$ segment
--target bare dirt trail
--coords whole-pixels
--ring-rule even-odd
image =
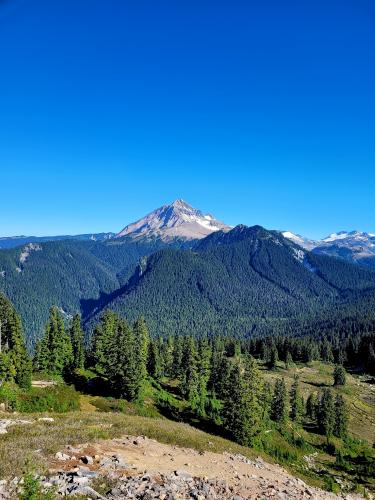
[[[139,477],[141,483],[144,476],[153,478],[160,484],[164,478],[175,477],[180,480],[192,481],[198,477],[209,484],[216,484],[220,486],[220,492],[213,487],[207,495],[197,496],[201,500],[214,498],[233,499],[252,499],[275,498],[287,500],[308,498],[320,500],[338,498],[336,495],[308,486],[302,481],[292,476],[284,469],[277,465],[265,463],[261,458],[251,461],[240,455],[221,454],[210,452],[201,453],[196,450],[163,444],[149,438],[128,436],[123,438],[104,441],[100,443],[88,443],[72,449],[68,447],[63,451],[64,461],[56,459],[51,466],[54,471],[69,471],[80,465],[84,461],[90,470],[105,475],[117,470],[122,480]],[[197,498],[194,496],[155,496],[143,497],[144,491],[140,495],[133,498]],[[353,495],[344,498],[361,498]],[[114,467],[114,460],[121,467]],[[67,459],[73,455],[75,459]],[[117,498],[116,495],[107,498]],[[118,498],[126,498],[120,495]]]

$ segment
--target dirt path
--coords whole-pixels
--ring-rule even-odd
[[[37,388],[45,388],[57,385],[58,384],[54,381],[40,380],[33,380],[32,383],[32,387]]]
[[[63,452],[66,456],[70,456],[74,453],[75,458],[62,462],[56,459],[52,465],[54,471],[63,470],[67,471],[82,464],[81,457],[89,457],[88,464],[90,470],[105,474],[113,471],[112,462],[114,457],[124,467],[119,474],[130,477],[139,476],[146,474],[157,477],[171,475],[192,477],[207,480],[220,480],[226,483],[230,489],[232,495],[224,498],[234,498],[257,499],[273,497],[286,500],[290,498],[299,499],[305,498],[318,499],[338,498],[334,495],[308,486],[302,481],[292,476],[280,466],[266,463],[260,457],[255,461],[251,461],[240,455],[220,454],[209,452],[200,453],[195,450],[162,444],[156,441],[143,437],[126,437],[119,439],[115,439],[93,444],[88,443],[74,449],[67,447]],[[344,498],[360,498],[355,496],[347,496]]]

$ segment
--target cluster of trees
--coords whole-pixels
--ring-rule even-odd
[[[284,425],[290,420],[299,426],[305,420],[315,423],[316,427],[329,438],[332,434],[341,437],[346,434],[347,424],[346,407],[343,399],[339,394],[335,400],[330,389],[325,389],[320,395],[314,394],[305,402],[301,394],[299,378],[296,376],[289,391],[283,379],[277,378],[274,386],[264,380],[258,361],[250,354],[243,351],[240,341],[217,338],[211,340],[188,337],[170,337],[166,339],[155,339],[150,341],[147,367],[149,375],[161,382],[166,379],[176,379],[182,396],[187,400],[191,408],[196,414],[224,427],[238,443],[251,444],[257,435],[269,425],[271,421]],[[337,365],[334,370],[333,385],[345,385],[345,370],[341,365]]]
[[[13,381],[23,388],[29,388],[31,384],[31,362],[26,349],[21,320],[10,302],[0,293],[0,384],[5,381]]]
[[[254,338],[239,340],[237,341],[242,351],[268,363],[270,368],[274,368],[279,360],[284,362],[287,367],[294,362],[308,363],[314,360],[318,360],[364,371],[375,375],[375,333],[366,333],[362,334],[358,333],[357,335],[351,335],[346,338],[335,335],[321,338],[314,336],[294,337],[296,336],[271,336],[260,338]]]
[[[76,369],[83,368],[85,360],[84,339],[84,333],[81,327],[81,320],[78,314],[73,317],[70,328],[66,328],[64,319],[60,311],[57,307],[50,308],[50,316],[45,328],[44,334],[37,344],[33,363],[35,371],[42,371],[51,374],[65,376]]]
[[[89,354],[89,363],[97,372],[107,378],[115,395],[131,400],[138,400],[141,396],[147,374],[147,367],[149,344],[149,334],[144,319],[140,318],[131,326],[122,318],[112,311],[106,311],[103,315],[100,322],[95,329]]]
[[[348,417],[347,410],[344,399],[341,394],[337,394],[335,398],[330,388],[325,388],[320,395],[313,393],[309,395],[306,404],[306,415],[314,422],[315,422],[321,433],[325,434],[328,440],[333,435],[340,438],[345,437],[347,433]]]
[[[33,362],[34,370],[62,376],[69,376],[78,369],[89,367],[109,382],[113,395],[131,400],[140,400],[148,376],[161,384],[167,379],[174,379],[182,397],[194,414],[224,427],[237,442],[250,445],[255,438],[272,421],[283,426],[289,419],[299,426],[305,419],[315,423],[316,427],[329,438],[332,434],[343,438],[347,429],[347,415],[344,400],[339,393],[335,398],[330,389],[325,389],[319,394],[311,394],[305,402],[302,396],[297,375],[289,391],[283,379],[277,378],[274,386],[265,381],[256,358],[263,360],[272,370],[280,359],[287,364],[314,359],[337,361],[333,375],[333,385],[345,385],[345,370],[341,362],[350,358],[338,354],[328,340],[316,341],[310,338],[302,339],[283,337],[244,340],[216,337],[212,339],[183,336],[151,339],[144,319],[140,318],[131,325],[113,311],[106,311],[95,328],[89,348],[85,349],[84,336],[79,315],[75,315],[67,326],[67,321],[58,308],[52,306],[44,334],[37,345]],[[0,295],[0,380],[13,380],[24,388],[30,386],[31,372],[31,363],[26,351],[20,319],[9,302]],[[368,337],[362,337],[352,352],[359,353],[368,342]]]

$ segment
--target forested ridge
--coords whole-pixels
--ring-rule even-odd
[[[276,232],[259,227],[238,226],[228,232],[218,231],[198,242],[191,248],[172,246],[159,241],[135,242],[126,238],[104,242],[78,241],[61,241],[30,245],[14,249],[0,251],[0,288],[14,303],[24,322],[28,347],[33,348],[37,339],[41,336],[51,306],[57,306],[68,318],[81,313],[86,334],[90,338],[94,325],[106,309],[113,309],[131,321],[142,315],[146,318],[152,336],[181,334],[199,336],[227,335],[241,337],[284,334],[293,335],[326,335],[333,331],[369,331],[375,324],[375,272],[336,259],[306,252]]]
[[[100,302],[100,298],[115,291],[131,276],[139,260],[143,255],[147,255],[160,246],[159,242],[153,245],[127,241],[123,239],[109,242],[80,241],[62,241],[38,243],[7,250],[0,250],[0,288],[14,304],[23,319],[28,344],[31,349],[42,333],[44,325],[48,317],[50,307],[57,306],[69,317],[78,312],[84,315],[90,311],[93,303]]]
[[[359,331],[365,331],[375,325],[374,301],[375,273],[345,262],[304,252],[275,232],[267,231],[260,227],[248,228],[240,226],[227,233],[214,233],[203,240],[192,250],[164,249],[148,257],[132,279],[100,308],[86,324],[89,331],[104,309],[112,309],[132,320],[144,314],[153,335],[189,334],[214,336],[222,334],[239,336],[288,334],[292,335],[317,334],[328,334],[333,330],[342,330],[354,322]]]

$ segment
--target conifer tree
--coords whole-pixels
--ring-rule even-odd
[[[336,365],[335,365],[333,377],[334,377],[334,385],[337,386],[344,386],[346,383],[346,372],[343,366],[339,364],[338,364]]]
[[[198,345],[198,365],[197,363],[198,377],[197,390],[199,399],[197,407],[197,411],[198,415],[203,416],[205,415],[205,410],[207,395],[207,390],[208,382],[210,378],[211,366],[211,349],[207,339],[202,339]]]
[[[162,365],[160,357],[159,349],[159,345],[157,341],[154,340],[150,342],[149,347],[147,367],[147,370],[151,377],[152,377],[156,380],[160,380],[163,376],[163,372]]]
[[[187,400],[194,411],[198,408],[200,399],[199,390],[199,378],[196,341],[191,337],[186,337],[184,340],[184,347],[182,363],[181,393]]]
[[[183,348],[183,337],[179,336],[175,336],[173,340],[173,359],[171,372],[171,376],[175,378],[181,378],[182,374],[182,370]]]
[[[140,380],[141,385],[143,384],[147,376],[147,366],[149,346],[150,342],[150,338],[147,326],[145,321],[143,317],[140,317],[135,323],[133,329],[134,334],[135,350],[136,360],[138,371],[138,376]]]
[[[4,296],[0,294],[0,380],[11,380],[16,382],[20,387],[28,389],[31,384],[31,363],[25,345],[22,323],[20,317],[16,312],[13,306]]]
[[[57,307],[50,308],[50,316],[46,325],[44,337],[40,341],[36,351],[35,365],[38,370],[53,374],[63,375],[65,371],[71,368],[73,361],[73,352],[70,337],[66,331],[63,319]]]
[[[301,423],[303,412],[304,407],[304,403],[301,395],[299,383],[299,378],[297,374],[295,374],[293,383],[291,388],[290,397],[290,406],[291,410],[290,414],[291,420],[297,423]]]
[[[73,363],[72,365],[73,369],[83,369],[84,367],[85,352],[84,349],[84,335],[83,331],[81,327],[81,318],[79,314],[76,314],[73,318],[70,330],[70,337],[72,346],[73,354]]]
[[[224,404],[223,411],[223,418],[224,426],[230,433],[235,440],[241,444],[247,445],[251,445],[255,436],[260,432],[262,414],[260,404],[260,394],[262,390],[262,381],[255,360],[251,359],[244,368],[240,360],[236,361],[231,369],[223,400]]]
[[[273,370],[276,369],[278,358],[278,352],[277,347],[273,344],[271,347],[270,353],[269,364],[268,362],[269,369]]]
[[[318,399],[316,393],[310,393],[307,399],[306,406],[306,414],[312,421],[316,422],[318,409]]]
[[[324,389],[322,393],[319,401],[318,418],[317,418],[320,431],[327,437],[328,442],[331,435],[332,436],[334,430],[335,422],[335,413],[334,400],[330,389]]]
[[[108,355],[107,374],[113,388],[118,395],[129,400],[136,400],[140,396],[143,380],[140,376],[139,359],[139,355],[136,348],[135,341],[134,330],[127,323],[124,319],[116,317],[114,334],[109,343]]]
[[[102,316],[99,323],[95,327],[92,340],[91,351],[91,357],[94,368],[99,374],[106,375],[108,366],[111,362],[110,356],[111,346],[118,327],[119,317],[112,311],[106,310]]]
[[[284,378],[280,379],[278,378],[276,381],[274,390],[271,415],[273,420],[277,422],[282,424],[287,421],[289,412],[288,407],[288,398],[287,391]]]
[[[338,394],[335,400],[335,421],[334,426],[333,433],[336,437],[343,438],[347,435],[348,418],[348,414],[346,406],[342,395]]]
[[[291,354],[290,351],[287,351],[285,363],[286,370],[287,368],[288,370],[293,363],[293,359]]]
[[[271,410],[273,398],[273,392],[271,384],[268,382],[264,382],[263,389],[260,394],[259,397],[262,419],[261,417],[262,422],[266,425],[268,423],[271,416]]]
[[[230,375],[231,368],[231,364],[229,360],[226,356],[223,356],[220,361],[220,365],[217,369],[217,373],[213,382],[213,388],[219,398],[224,398]]]

